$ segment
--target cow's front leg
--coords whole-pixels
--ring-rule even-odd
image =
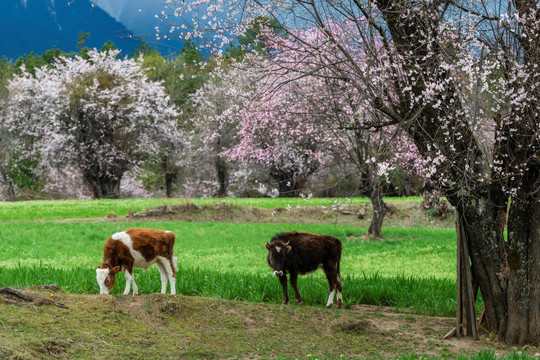
[[[132,276],[126,269],[125,271],[125,289],[123,294],[126,295],[127,295],[130,293],[131,287],[131,280]]]
[[[130,291],[130,285],[133,285],[133,295],[138,295],[138,288],[135,282],[133,274],[128,270],[126,268],[125,275],[126,283],[126,287],[124,293],[124,295],[128,295]]]
[[[287,279],[286,275],[281,275],[283,276],[279,276],[279,280],[283,289],[283,296],[284,294],[283,304],[288,304],[289,302],[288,294],[287,289]]]
[[[297,282],[298,273],[290,273],[290,279],[291,285],[293,288],[295,292],[295,296],[298,304],[300,305],[303,303],[301,295],[298,289]]]

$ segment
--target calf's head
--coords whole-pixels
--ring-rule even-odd
[[[268,255],[267,260],[269,265],[274,271],[274,276],[280,276],[284,275],[283,268],[285,260],[286,255],[290,252],[292,248],[289,244],[290,242],[286,243],[282,241],[275,240],[270,243],[266,243],[266,248],[268,251]]]
[[[112,267],[105,265],[101,265],[96,270],[96,279],[100,288],[100,294],[108,294],[113,287],[115,282],[115,276],[120,270],[119,266]]]

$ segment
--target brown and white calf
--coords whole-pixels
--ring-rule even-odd
[[[337,292],[337,307],[341,308],[343,302],[342,295],[342,284],[340,276],[340,263],[342,247],[340,239],[327,235],[319,235],[292,231],[294,232],[280,233],[272,238],[270,243],[266,243],[266,247],[268,251],[267,261],[269,265],[274,271],[274,275],[278,277],[283,289],[284,299],[282,304],[287,304],[289,301],[287,290],[287,279],[286,274],[290,274],[290,282],[294,290],[298,304],[302,304],[302,299],[297,284],[297,276],[313,272],[321,267],[325,273],[329,283],[330,293],[326,307],[331,307],[333,303],[335,292]]]
[[[115,282],[115,277],[118,272],[125,271],[126,286],[124,292],[125,295],[129,294],[131,285],[133,285],[133,295],[138,295],[138,289],[133,276],[133,267],[146,269],[156,262],[160,272],[162,285],[161,293],[166,293],[167,285],[169,281],[171,294],[175,294],[175,275],[178,270],[177,263],[177,258],[173,256],[173,250],[175,243],[175,234],[169,231],[155,230],[151,229],[135,228],[113,234],[107,241],[104,246],[104,250],[103,263],[96,270],[96,278],[100,288],[100,294],[108,294],[113,287]]]

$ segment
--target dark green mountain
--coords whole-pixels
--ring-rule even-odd
[[[90,48],[100,48],[109,40],[113,41],[117,48],[121,49],[123,54],[129,54],[140,42],[125,36],[129,33],[122,24],[118,22],[97,6],[92,6],[91,0],[0,0],[0,31],[4,37],[0,44],[0,57],[5,56],[12,59],[31,52],[39,54],[53,46],[67,52],[80,50],[77,44],[79,31],[91,34],[84,45]]]

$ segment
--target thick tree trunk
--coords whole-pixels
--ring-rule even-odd
[[[371,221],[370,226],[366,234],[371,237],[382,238],[382,226],[383,222],[386,212],[386,206],[383,200],[383,195],[380,188],[380,185],[377,180],[377,184],[374,185],[370,198],[373,209],[373,216]]]
[[[497,334],[499,340],[511,344],[523,345],[527,344],[536,345],[540,344],[540,203],[537,192],[540,187],[540,171],[532,169],[517,194],[512,197],[508,215],[508,241],[504,240],[503,233],[506,217],[506,202],[492,198],[462,198],[456,205],[464,217],[465,230],[468,238],[473,275],[478,284],[484,300],[487,330]]]
[[[117,176],[112,175],[112,176],[97,174],[94,172],[83,172],[83,176],[86,182],[89,186],[92,191],[94,198],[97,199],[107,198],[112,199],[116,199],[120,198],[120,184],[123,172]]]
[[[517,193],[512,199],[508,220],[508,265],[509,269],[507,295],[509,305],[508,314],[507,329],[504,338],[507,343],[522,345],[526,343],[536,345],[540,344],[540,194],[540,166],[536,171],[532,170],[524,181]]]
[[[224,197],[227,195],[227,191],[229,183],[229,169],[228,164],[225,157],[220,156],[216,156],[215,161],[215,165],[218,181],[219,187],[217,197]]]

